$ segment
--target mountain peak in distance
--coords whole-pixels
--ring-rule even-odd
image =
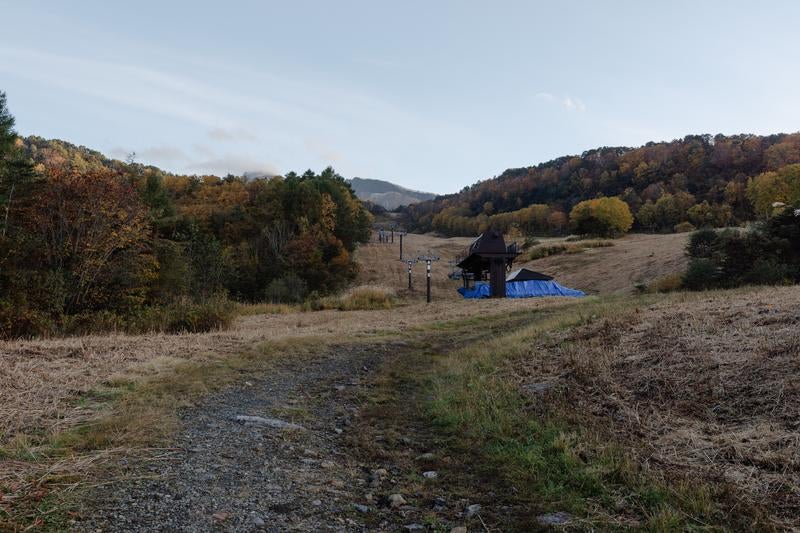
[[[349,181],[358,198],[381,206],[388,210],[392,210],[400,206],[408,205],[419,202],[435,198],[436,194],[411,190],[384,180],[373,179],[354,177]]]

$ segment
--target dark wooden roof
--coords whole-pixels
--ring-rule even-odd
[[[469,269],[475,267],[478,263],[482,263],[486,260],[494,258],[502,258],[513,259],[517,257],[520,253],[517,249],[516,243],[506,246],[502,233],[494,230],[489,230],[478,237],[458,259],[457,267]]]

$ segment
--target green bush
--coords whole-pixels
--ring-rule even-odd
[[[51,335],[57,328],[57,324],[53,317],[47,313],[11,302],[0,298],[0,338],[8,339],[11,338],[24,338],[46,336]]]
[[[289,273],[280,278],[276,279],[269,283],[265,291],[265,300],[273,304],[286,304],[299,303],[305,300],[308,294],[308,287],[306,282],[294,273]]]
[[[83,335],[119,332],[135,334],[156,332],[165,333],[192,333],[205,332],[229,327],[236,315],[235,304],[222,295],[217,295],[198,301],[193,301],[187,298],[177,300],[167,305],[155,306],[139,309],[130,314],[103,310],[53,317],[37,311],[11,306],[8,301],[0,300],[0,338],[20,338]]]
[[[719,275],[718,270],[714,263],[710,259],[704,258],[692,259],[686,272],[683,277],[683,286],[691,290],[706,290],[714,288],[719,285]]]
[[[235,304],[223,296],[213,296],[198,302],[183,300],[161,308],[153,308],[149,317],[148,330],[170,333],[196,333],[228,328],[235,317]]]
[[[684,221],[679,223],[674,226],[674,231],[677,233],[685,233],[693,231],[696,229],[694,225],[689,222]]]
[[[690,257],[697,258],[711,258],[712,248],[717,239],[717,232],[714,230],[709,228],[705,228],[694,232],[690,237],[687,247],[687,252]]]
[[[789,265],[779,262],[773,259],[756,259],[745,277],[746,282],[754,284],[773,285],[786,284],[791,282],[796,273]]]
[[[58,330],[58,335],[65,335],[69,336],[78,335],[84,335],[114,332],[124,332],[136,329],[131,316],[126,317],[120,314],[106,310],[98,310],[100,311],[87,312],[71,315],[65,315],[61,320]]]

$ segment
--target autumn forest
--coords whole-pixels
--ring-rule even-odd
[[[578,156],[566,156],[533,167],[510,169],[493,179],[480,182],[459,192],[409,206],[405,211],[413,227],[420,231],[436,231],[450,236],[475,234],[490,226],[507,230],[516,225],[525,233],[561,234],[570,230],[570,212],[580,201],[601,197],[617,197],[626,203],[632,216],[632,229],[651,232],[689,231],[701,227],[723,227],[768,217],[775,202],[790,204],[800,201],[800,133],[765,136],[749,135],[694,135],[670,142],[650,143],[640,148],[606,147],[588,151]]]
[[[175,175],[138,162],[133,153],[124,162],[64,141],[18,136],[4,94],[0,97],[0,337],[10,337],[114,331],[202,331],[226,325],[232,319],[235,302],[299,303],[341,291],[357,275],[356,247],[370,239],[374,206],[359,201],[348,182],[331,168],[262,178]],[[446,236],[475,236],[490,227],[524,236],[567,234],[617,236],[632,230],[646,232],[681,232],[704,228],[721,228],[770,218],[778,207],[800,202],[800,134],[696,136],[634,148],[601,148],[526,168],[511,169],[456,193],[399,208],[396,217],[416,233],[433,231]],[[747,245],[753,258],[736,277],[719,278],[720,267],[709,266],[710,256],[697,256],[698,287],[718,286],[731,282],[776,282],[797,277],[796,268],[776,268],[786,254],[757,248],[760,238]],[[719,241],[721,248],[742,245],[736,235]],[[776,256],[766,270],[756,259]],[[722,252],[714,254],[718,263],[732,264]]]
[[[349,283],[357,272],[352,252],[370,236],[371,218],[343,178],[330,169],[272,178],[246,179],[241,177],[191,176],[174,175],[137,163],[132,155],[127,162],[109,159],[97,152],[65,142],[34,137],[17,138],[4,96],[0,92],[0,208],[2,213],[0,239],[0,337],[89,332],[99,330],[148,331],[199,331],[221,326],[230,320],[232,301],[296,301],[337,291]]]

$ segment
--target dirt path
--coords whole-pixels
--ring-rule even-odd
[[[418,382],[397,382],[393,376],[399,362],[418,362],[452,345],[453,333],[437,332],[381,343],[372,342],[328,349],[310,358],[280,361],[269,375],[244,382],[206,399],[202,404],[182,413],[183,429],[174,441],[174,450],[140,463],[120,465],[120,481],[98,488],[88,499],[76,528],[86,531],[282,531],[445,530],[484,520],[474,503],[492,497],[468,475],[447,474],[467,470],[453,458],[439,456],[418,404]],[[283,429],[235,420],[239,415],[273,418],[303,427]]]

